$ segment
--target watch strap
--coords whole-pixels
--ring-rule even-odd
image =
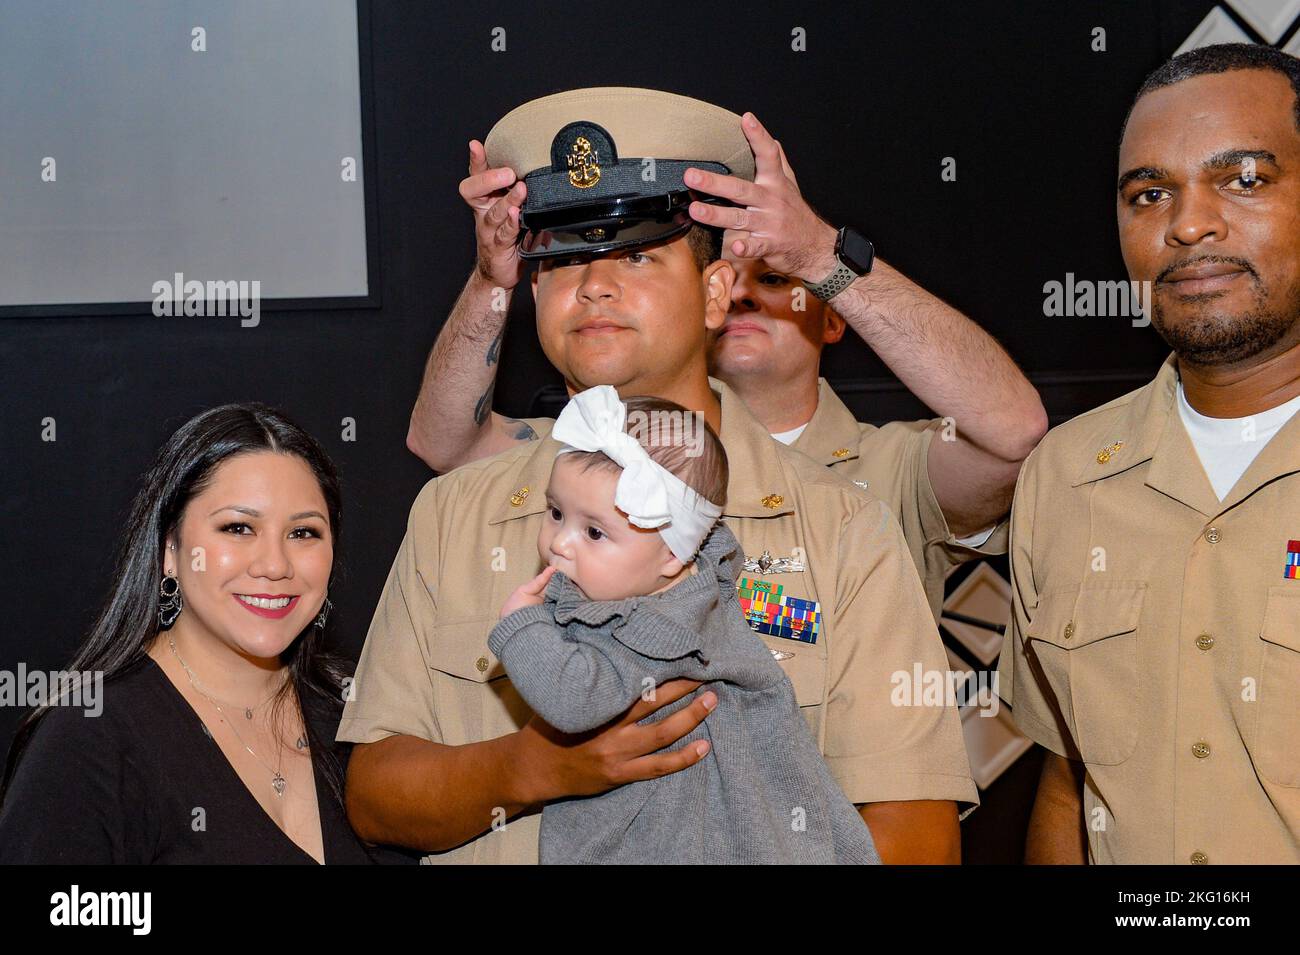
[[[836,268],[824,279],[820,282],[811,284],[805,282],[805,288],[812,294],[823,301],[828,301],[848,287],[859,275],[842,262],[837,262]]]

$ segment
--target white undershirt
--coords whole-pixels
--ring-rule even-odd
[[[956,539],[956,543],[971,548],[977,548],[983,545],[992,535],[996,529],[996,525],[982,532],[977,533],[969,537]],[[787,445],[791,445],[803,432],[809,422],[805,422],[802,426],[786,431],[777,433],[771,433],[771,437]]]
[[[771,437],[786,445],[791,445],[802,433],[806,428],[809,422],[805,423],[791,430],[777,433],[772,433]]]
[[[1203,415],[1190,406],[1185,397],[1181,380],[1176,388],[1180,416],[1218,499],[1222,501],[1266,445],[1300,408],[1300,396],[1260,413],[1240,418],[1214,418]]]

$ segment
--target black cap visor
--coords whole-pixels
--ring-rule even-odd
[[[693,223],[688,211],[691,200],[710,201],[713,197],[695,194],[690,190],[681,190],[664,195],[653,196],[613,197],[599,202],[555,210],[521,215],[520,257],[527,260],[548,258],[566,255],[599,253],[649,244],[674,237],[687,231]]]

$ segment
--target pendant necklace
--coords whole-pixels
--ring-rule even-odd
[[[277,797],[283,797],[287,784],[280,771],[284,752],[282,746],[277,746],[280,765],[273,769],[245,742],[232,721],[227,716],[219,702],[203,688],[191,669],[179,654],[173,639],[169,633],[169,644],[171,651],[185,671],[194,689],[210,701],[236,736],[241,745],[272,774],[272,785]],[[244,707],[244,715],[247,720],[252,720],[253,708]],[[296,744],[299,749],[306,748],[306,737],[300,737]],[[255,708],[259,708],[276,695],[273,693]]]

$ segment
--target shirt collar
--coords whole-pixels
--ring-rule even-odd
[[[725,516],[767,518],[795,512],[793,497],[780,458],[783,448],[757,420],[733,390],[719,379],[709,377],[710,388],[719,396],[721,404],[721,431],[719,435],[727,455],[729,476],[726,505],[723,512]]]
[[[782,447],[753,416],[735,392],[721,380],[710,377],[707,381],[721,403],[721,431],[719,435],[727,454],[729,478],[724,516],[769,518],[794,512],[793,494],[779,457]],[[519,459],[508,483],[508,488],[489,521],[490,525],[542,512],[546,509],[545,491],[556,454],[563,445],[548,434],[530,447]]]
[[[830,386],[825,378],[819,377],[817,407],[806,428],[791,446],[824,465],[831,465],[841,461],[858,458],[861,438],[861,429],[855,417]]]
[[[489,526],[539,513],[547,509],[545,491],[556,455],[563,445],[548,433],[544,438],[530,443],[526,452],[521,455],[506,485],[503,497],[489,521]]]
[[[1300,413],[1286,423],[1254,460],[1227,498],[1218,501],[1177,409],[1178,372],[1176,354],[1169,355],[1151,384],[1137,395],[1114,421],[1113,431],[1095,435],[1099,445],[1094,457],[1090,457],[1072,485],[1076,487],[1119,474],[1147,461],[1152,462],[1145,479],[1145,484],[1211,518],[1238,504],[1264,484],[1286,474],[1300,471]]]
[[[1171,354],[1163,364],[1152,382],[1138,392],[1113,421],[1110,431],[1098,433],[1093,438],[1100,445],[1095,449],[1088,449],[1088,457],[1071,486],[1076,487],[1120,474],[1151,459],[1162,441],[1170,417],[1177,418],[1174,406],[1178,376],[1175,356]]]

